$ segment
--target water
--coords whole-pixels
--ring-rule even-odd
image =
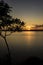
[[[23,61],[31,56],[36,56],[42,58],[43,58],[43,32],[39,31],[41,32],[33,31],[34,32],[30,31],[28,32],[14,32],[9,36],[6,37],[7,41],[8,44],[10,49],[12,60],[15,59],[16,62],[20,62]],[[4,40],[0,35],[0,57],[3,58],[3,56],[4,56],[8,53],[6,45]],[[8,33],[9,33],[9,32],[8,31]],[[14,62],[14,61],[13,60],[13,62]]]

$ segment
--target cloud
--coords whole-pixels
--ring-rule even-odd
[[[36,25],[33,27],[31,27],[31,30],[43,30],[43,24],[41,25]]]
[[[37,28],[43,27],[43,23],[42,25],[35,25],[36,29]]]

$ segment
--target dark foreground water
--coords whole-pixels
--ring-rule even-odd
[[[14,63],[14,61],[17,63],[21,62],[28,58],[32,56],[38,57],[42,59],[43,59],[43,32],[40,31],[40,32],[35,31],[37,32],[33,31],[34,32],[30,31],[28,32],[14,32],[9,36],[6,37],[7,41],[7,42],[9,46],[11,57],[12,63]],[[3,58],[8,54],[8,51],[4,40],[0,35],[0,58],[4,59]],[[9,32],[8,31],[8,33],[9,33]],[[3,32],[3,34],[4,34],[4,33]]]

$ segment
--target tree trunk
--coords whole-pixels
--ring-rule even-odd
[[[6,38],[6,32],[4,37],[1,33],[0,31],[0,35],[4,40],[6,44],[8,52],[8,59],[7,57],[8,61],[8,64],[12,65],[11,64],[11,56],[10,51]]]
[[[6,38],[6,36],[4,39],[7,47],[8,53],[8,63],[11,65],[11,56],[8,44]]]

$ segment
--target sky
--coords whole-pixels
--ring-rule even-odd
[[[18,18],[25,22],[27,25],[34,25],[39,24],[43,24],[43,0],[3,0],[6,2],[12,7],[12,10],[11,14],[13,17],[14,18]]]

